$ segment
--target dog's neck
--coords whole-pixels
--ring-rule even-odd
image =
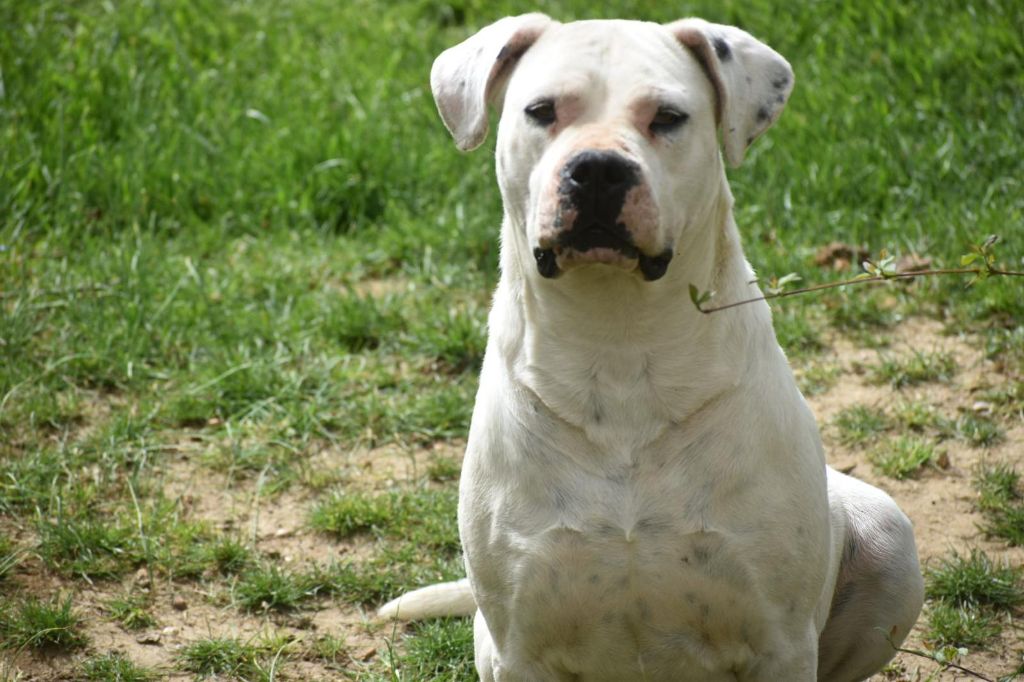
[[[658,437],[669,425],[681,423],[711,400],[739,385],[754,348],[775,344],[767,306],[763,302],[709,315],[699,312],[689,299],[689,285],[718,292],[716,300],[730,301],[753,296],[758,289],[749,283],[753,277],[743,255],[732,213],[732,198],[723,177],[720,193],[706,204],[705,211],[685,233],[666,276],[654,283],[602,266],[581,268],[549,281],[530,271],[529,250],[518,243],[525,232],[506,216],[502,276],[496,296],[491,329],[495,330],[488,353],[499,353],[511,379],[533,394],[559,418],[583,430],[598,445],[627,433],[632,443],[606,442],[610,448],[638,448]]]

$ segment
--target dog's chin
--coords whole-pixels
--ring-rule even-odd
[[[658,255],[650,256],[633,248],[625,250],[607,247],[594,247],[582,251],[577,249],[564,247],[555,247],[547,249],[537,248],[533,250],[539,274],[544,278],[553,279],[569,271],[591,266],[601,266],[613,268],[628,273],[637,272],[646,281],[655,281],[664,277],[673,254],[670,248]]]

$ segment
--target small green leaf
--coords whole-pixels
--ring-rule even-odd
[[[689,286],[689,295],[691,300],[695,306],[699,309],[700,305],[700,294],[698,289],[692,282]]]
[[[795,272],[791,272],[779,279],[777,283],[778,287],[783,287],[788,284],[792,282],[796,282],[802,279],[800,275]]]
[[[978,257],[978,253],[969,253],[961,256],[960,262],[961,266],[965,266],[969,265],[975,261]]]

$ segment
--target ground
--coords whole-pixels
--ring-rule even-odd
[[[1001,410],[998,399],[1011,385],[994,360],[987,359],[977,339],[968,334],[951,334],[937,320],[911,318],[886,329],[885,349],[865,347],[863,340],[834,332],[823,338],[829,349],[795,362],[797,375],[818,418],[831,464],[888,491],[913,520],[921,561],[932,568],[955,552],[979,548],[995,561],[1014,566],[1024,565],[1024,550],[987,535],[974,482],[982,466],[1019,461],[1024,443],[1024,421]],[[167,679],[191,679],[194,673],[183,671],[182,651],[188,644],[211,639],[257,642],[262,668],[239,669],[241,678],[332,679],[348,676],[371,679],[394,666],[401,672],[406,630],[376,624],[371,613],[376,601],[356,605],[337,598],[319,598],[286,611],[240,610],[229,594],[233,588],[206,575],[188,580],[172,580],[158,574],[152,582],[145,567],[118,580],[75,581],[47,569],[40,559],[28,555],[7,578],[6,593],[60,594],[72,592],[86,646],[66,654],[28,650],[6,654],[6,673],[11,680],[71,680],[98,653],[117,653]],[[163,450],[158,481],[168,499],[179,499],[184,517],[246,537],[251,549],[288,572],[372,554],[374,540],[363,533],[343,540],[311,530],[308,516],[317,497],[304,487],[266,495],[257,476],[234,477],[230,472],[212,471],[204,461],[210,440],[208,427],[177,435],[179,441]],[[314,455],[309,467],[336,475],[348,488],[370,492],[427,486],[450,490],[463,445],[456,439],[424,446],[325,448]],[[931,440],[935,447],[926,463],[912,464],[902,480],[880,472],[866,454],[881,443],[909,432],[922,434],[969,416],[991,421],[1001,435],[982,447],[960,434]],[[1019,607],[1006,616],[1002,634],[969,651],[958,663],[992,679],[1012,672],[1024,656],[1024,639],[1012,620],[1022,614]],[[878,375],[884,358],[899,363],[921,355],[952,360],[949,373],[895,387],[907,378],[898,373]],[[877,680],[965,679],[955,671],[935,673],[941,666],[919,656],[901,654]],[[128,594],[137,595],[153,622],[138,630],[112,620],[109,603]],[[856,438],[840,425],[841,415],[859,406],[885,412],[892,421]],[[927,608],[905,648],[930,650]],[[908,428],[895,414],[925,415]],[[409,674],[402,679],[432,679]],[[29,539],[15,531],[16,542]]]

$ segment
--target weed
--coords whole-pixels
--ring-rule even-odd
[[[482,362],[486,341],[484,320],[486,316],[485,312],[475,307],[467,309],[458,309],[448,308],[446,312],[415,327],[409,340],[418,352],[426,353],[436,358],[445,370],[452,373],[460,373],[468,371],[478,372]]]
[[[880,444],[868,453],[868,459],[882,474],[898,479],[903,479],[914,476],[925,466],[932,463],[937,459],[935,449],[930,441],[917,437],[900,436],[885,443]]]
[[[217,675],[226,675],[240,677],[247,677],[257,670],[261,651],[259,647],[244,643],[237,639],[225,638],[209,638],[190,643],[181,649],[178,656],[185,669],[202,677]]]
[[[1021,476],[1012,465],[1004,463],[982,465],[975,473],[974,485],[979,494],[979,507],[984,511],[998,508],[1024,499],[1024,494],[1020,489]]]
[[[458,535],[455,523],[457,500],[457,492],[451,489],[437,490],[422,489],[413,491],[380,495],[341,491],[334,493],[315,507],[310,518],[310,523],[314,529],[341,537],[347,537],[357,533],[370,532],[379,536],[400,537],[423,546],[453,549],[458,548]]]
[[[464,576],[464,567],[460,557],[456,554],[447,552],[440,555],[434,552],[426,552],[411,543],[395,547],[386,547],[370,560],[363,562],[340,562],[315,568],[309,577],[311,589],[320,595],[331,595],[359,604],[379,603],[410,589],[437,582],[451,580]]]
[[[833,420],[833,425],[837,428],[840,442],[844,445],[850,447],[862,445],[877,440],[890,425],[890,420],[883,409],[859,404],[841,410]]]
[[[828,303],[829,316],[832,324],[836,327],[847,332],[856,332],[875,331],[893,326],[899,321],[900,317],[891,303],[884,301],[882,296],[876,293],[858,291],[854,292],[845,292]]]
[[[932,405],[923,400],[908,400],[897,403],[893,409],[893,415],[897,423],[901,426],[919,433],[932,428],[937,428],[942,425],[943,419]]]
[[[0,605],[0,646],[17,649],[28,647],[36,649],[52,648],[66,650],[77,648],[85,644],[85,638],[80,633],[80,618],[72,609],[72,596],[68,595],[64,600],[57,596],[46,603],[32,597],[18,603],[7,602]]]
[[[446,482],[458,479],[461,471],[461,465],[459,461],[453,457],[443,456],[432,457],[427,468],[427,475],[430,480],[437,482]]]
[[[802,307],[792,306],[775,306],[772,311],[773,324],[778,341],[780,345],[791,359],[803,358],[817,354],[827,347],[822,337],[820,316],[812,313],[813,308],[806,306]]]
[[[1001,441],[1004,437],[1004,432],[995,421],[970,413],[965,413],[956,421],[956,431],[960,437],[974,447],[990,447]]]
[[[135,529],[114,519],[63,516],[53,521],[41,521],[38,530],[40,538],[38,552],[50,566],[67,573],[99,578],[115,576],[129,569],[144,558]]]
[[[330,663],[335,664],[342,662],[347,659],[349,648],[344,637],[327,634],[319,636],[313,642],[311,648],[312,655]]]
[[[1019,547],[1024,546],[1024,503],[1017,502],[984,512],[985,521],[981,529],[990,537],[1001,538],[1012,546]]]
[[[982,529],[988,536],[1002,538],[1013,546],[1024,546],[1024,493],[1020,485],[1021,475],[1008,463],[982,466],[975,474],[974,484],[979,496],[978,506],[985,520]]]
[[[85,680],[99,682],[147,682],[156,679],[156,674],[149,670],[139,667],[129,659],[119,654],[106,654],[101,656],[90,659],[83,664],[82,674]]]
[[[1001,629],[994,615],[973,605],[953,605],[940,601],[929,606],[927,613],[927,629],[925,633],[925,639],[937,646],[973,647],[984,645],[992,638],[1000,633]]]
[[[157,622],[155,618],[148,610],[150,605],[148,598],[142,595],[133,595],[129,594],[109,601],[104,607],[110,618],[117,622],[127,630],[140,630],[155,626]]]
[[[471,682],[478,679],[472,662],[473,650],[473,631],[472,622],[466,619],[441,619],[413,626],[415,638],[409,641],[406,653],[399,658],[399,665],[404,677],[419,679],[444,680],[454,682]]]
[[[17,546],[4,535],[0,535],[0,581],[3,581],[6,576],[16,567],[21,558],[21,553]]]
[[[957,369],[956,362],[951,353],[941,352],[924,352],[915,350],[908,356],[900,357],[883,357],[880,363],[871,370],[871,380],[878,384],[889,383],[895,390],[920,383],[951,380]]]
[[[826,392],[836,384],[841,374],[841,369],[837,364],[813,362],[797,373],[799,387],[802,393],[809,396],[817,395]]]
[[[229,537],[223,537],[206,547],[204,553],[206,561],[218,572],[225,575],[231,575],[236,574],[251,566],[254,560],[251,548],[246,544],[237,539]]]
[[[275,564],[265,564],[246,571],[239,576],[234,586],[233,593],[235,599],[240,605],[249,610],[276,611],[284,611],[294,609],[312,594],[306,577],[300,574],[294,574],[281,569]]]
[[[985,552],[974,548],[967,557],[954,552],[950,557],[942,559],[937,566],[926,568],[927,596],[952,605],[964,605],[983,606],[998,610],[1009,610],[1024,603],[1024,587],[1021,583],[1021,569],[993,561]]]

